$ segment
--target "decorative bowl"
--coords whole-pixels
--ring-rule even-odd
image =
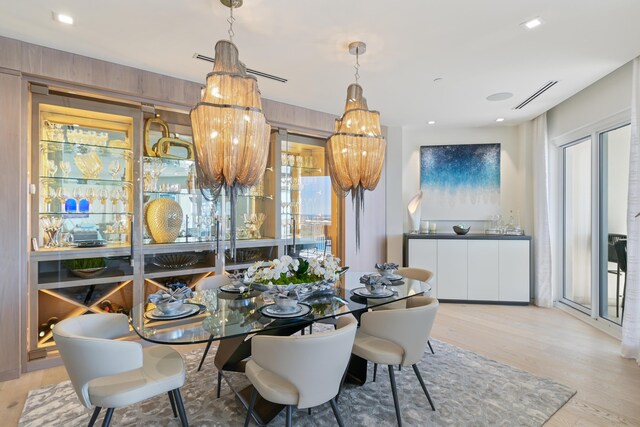
[[[157,308],[164,314],[167,315],[171,315],[175,314],[182,308],[184,301],[185,300],[173,300],[175,301],[165,302],[157,304]]]
[[[294,310],[298,303],[298,297],[297,293],[293,291],[290,291],[286,293],[277,294],[274,299],[275,303],[281,311],[285,312],[289,312]]]
[[[94,151],[84,154],[78,154],[74,156],[74,162],[82,174],[83,178],[97,178],[101,172],[103,168],[102,162],[100,158]]]
[[[460,235],[464,235],[468,233],[470,229],[470,226],[465,227],[464,223],[459,225],[457,225],[453,226],[453,229],[456,234]]]
[[[367,291],[374,295],[380,294],[383,293],[386,288],[385,284],[379,283],[372,283],[374,284],[368,283],[364,283],[365,287]]]
[[[198,256],[194,254],[182,253],[183,254],[178,253],[176,254],[169,254],[157,255],[153,258],[152,263],[157,266],[163,268],[172,269],[176,269],[188,267],[196,264],[199,260]]]
[[[106,268],[107,267],[99,267],[97,268],[74,269],[69,270],[71,273],[79,277],[87,279],[90,278],[95,277],[101,274]]]

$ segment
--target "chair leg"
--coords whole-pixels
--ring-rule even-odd
[[[175,402],[173,394],[173,392],[172,390],[168,392],[168,394],[174,418],[178,418],[178,414],[176,410]]]
[[[621,309],[622,307],[621,318],[621,326],[623,322],[623,321],[625,305],[626,292],[627,278],[627,273],[625,270],[625,277],[623,287],[622,298]]]
[[[432,353],[432,354],[436,354],[435,353],[431,344],[429,340],[427,342],[429,348]]]
[[[393,398],[398,423],[398,427],[402,427],[402,422],[398,398],[396,384],[395,380],[394,365],[388,365],[388,368],[391,385]]]
[[[244,427],[248,427],[250,422],[250,421],[258,394],[257,389],[254,388],[252,392],[248,409],[247,416],[245,420]]]
[[[342,418],[336,404],[335,399],[331,399],[330,401],[331,407],[339,427],[343,427],[344,425]]]
[[[377,372],[377,363],[374,363],[374,369],[373,378],[373,382],[377,381],[376,380]]]
[[[398,370],[401,371],[402,369],[402,365],[398,365]]]
[[[618,263],[617,271],[616,290],[616,317],[619,317],[619,309],[620,283],[620,270],[619,265]]]
[[[222,374],[220,369],[218,370],[217,379],[217,398],[220,398],[221,392]]]
[[[182,427],[188,427],[188,421],[182,398],[179,389],[174,389],[173,392],[175,400],[175,402],[179,415]]]
[[[102,427],[108,427],[110,424],[114,409],[115,408],[108,408],[104,418],[103,420]]]
[[[88,427],[93,427],[96,420],[102,408],[100,407],[96,407],[91,417],[89,422]]]
[[[206,357],[209,351],[212,344],[212,342],[210,339],[209,342],[208,342],[202,357],[199,365],[197,371],[199,371],[201,370]]]
[[[430,404],[433,411],[435,411],[435,407],[433,402],[428,391],[417,366],[417,364],[413,364],[415,365],[412,365],[415,373]]]
[[[286,408],[286,427],[292,427],[292,406],[290,405],[289,404]]]

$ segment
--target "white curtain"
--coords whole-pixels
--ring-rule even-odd
[[[547,127],[546,112],[533,120],[532,150],[533,190],[533,237],[535,284],[535,304],[544,307],[551,307],[553,303],[551,251],[549,216],[549,150],[547,134]]]
[[[622,345],[622,356],[628,358],[635,358],[640,365],[640,217],[635,217],[640,211],[640,56],[633,61],[631,140],[628,197],[627,230],[627,281],[625,295],[625,302],[623,322]]]

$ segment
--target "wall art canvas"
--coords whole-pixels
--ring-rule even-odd
[[[500,212],[500,144],[475,144],[428,146],[422,146],[420,150],[420,187],[424,194],[422,213],[423,218],[435,220],[485,220]]]

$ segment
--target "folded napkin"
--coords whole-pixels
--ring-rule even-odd
[[[366,274],[368,275],[364,275],[359,279],[360,283],[367,285],[377,285],[375,284],[391,285],[391,281],[384,277],[379,274]]]
[[[147,300],[152,303],[156,305],[163,303],[172,302],[172,301],[189,299],[193,297],[193,292],[188,286],[181,287],[167,290],[161,290],[153,294],[149,295]]]
[[[399,265],[395,263],[376,263],[375,266],[376,269],[383,270],[397,270],[399,267]]]

